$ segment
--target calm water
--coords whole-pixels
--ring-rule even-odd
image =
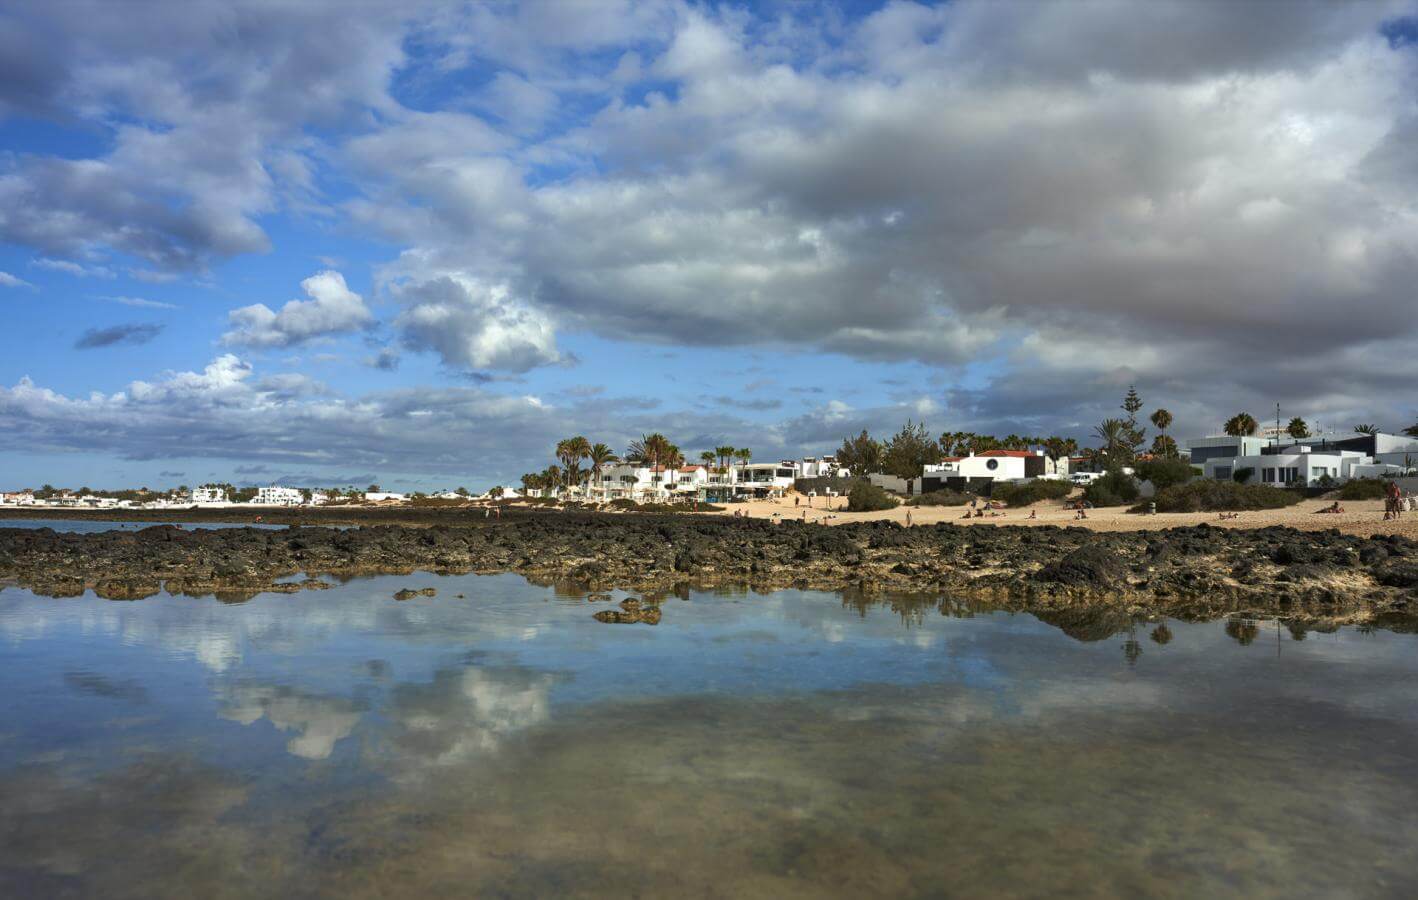
[[[837,595],[799,592],[666,599],[660,626],[598,624],[590,614],[608,606],[508,576],[359,579],[322,592],[261,596],[242,604],[164,595],[137,602],[40,598],[13,587],[0,592],[0,896],[658,896],[1413,896],[1418,875],[1418,636],[1347,631],[1296,638],[1272,625],[1168,623],[1170,641],[1153,641],[1150,625],[1098,640],[1082,641],[1028,615],[945,615],[932,604],[863,605]],[[396,603],[394,590],[427,586],[439,595]],[[1076,636],[1107,634],[1096,622],[1062,622]]]
[[[164,523],[149,521],[108,521],[69,519],[0,519],[0,528],[18,528],[27,529],[50,528],[56,531],[83,534],[96,533],[119,530],[138,530],[160,524],[172,524],[179,528],[188,530],[199,529],[215,529],[249,527],[263,529],[280,529],[286,526],[280,525],[233,523]]]

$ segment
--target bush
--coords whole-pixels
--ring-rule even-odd
[[[945,489],[925,493],[911,498],[906,501],[907,505],[914,506],[961,506],[970,502],[972,495]]]
[[[1364,500],[1381,499],[1385,496],[1386,482],[1380,479],[1366,478],[1349,480],[1339,489],[1339,498],[1345,500]]]
[[[898,501],[883,489],[865,480],[859,480],[851,489],[848,494],[847,512],[867,512],[892,509],[898,505]]]
[[[1096,507],[1120,506],[1137,500],[1140,492],[1137,480],[1119,470],[1111,470],[1090,484],[1084,489],[1084,498]]]
[[[1254,467],[1242,467],[1235,470],[1232,477],[1234,482],[1238,484],[1246,484],[1254,474]]]
[[[1062,499],[1072,493],[1074,486],[1071,482],[1040,479],[1035,479],[1022,484],[1008,483],[996,485],[991,494],[991,500],[1000,500],[1012,507],[1026,506],[1044,500]]]
[[[1159,512],[1242,511],[1284,508],[1298,502],[1304,498],[1303,492],[1261,485],[1247,485],[1211,479],[1201,479],[1180,485],[1175,485],[1158,492],[1153,499]]]
[[[1140,463],[1136,466],[1137,477],[1141,479],[1151,481],[1155,488],[1159,491],[1178,484],[1184,484],[1201,474],[1200,470],[1194,467],[1186,460],[1178,458],[1151,459]]]

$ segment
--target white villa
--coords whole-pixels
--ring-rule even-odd
[[[799,476],[797,464],[791,461],[773,463],[732,464],[725,467],[685,464],[671,468],[635,463],[616,463],[605,466],[586,485],[576,488],[575,492],[594,500],[630,499],[639,502],[681,500],[716,501],[752,497],[782,496]]]
[[[1056,460],[1039,451],[995,449],[962,457],[945,457],[939,464],[926,464],[920,483],[921,493],[947,488],[962,489],[971,481],[1021,481],[1034,478],[1066,478],[1071,470],[1067,456]]]
[[[212,486],[195,487],[191,492],[191,504],[201,506],[208,506],[225,505],[229,503],[229,495],[224,488]]]
[[[1245,436],[1213,436],[1188,441],[1191,463],[1203,468],[1204,477],[1225,480],[1233,479],[1238,471],[1251,470],[1248,482],[1277,486],[1296,484],[1315,486],[1325,479],[1339,484],[1354,478],[1376,478],[1401,476],[1418,464],[1418,438],[1386,434],[1355,434],[1338,437],[1326,435],[1296,440]]]
[[[6,493],[0,492],[0,505],[27,506],[33,506],[39,504],[31,491],[7,492]]]
[[[259,488],[256,497],[252,500],[254,504],[292,506],[303,504],[303,495],[299,489],[275,485]]]
[[[388,501],[403,502],[408,499],[406,494],[394,492],[374,491],[364,493],[364,500],[367,502],[384,502]]]

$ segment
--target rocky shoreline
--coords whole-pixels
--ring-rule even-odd
[[[164,591],[239,601],[266,591],[292,592],[329,586],[317,576],[351,577],[425,570],[440,573],[517,573],[536,581],[564,583],[589,593],[617,588],[664,595],[690,587],[740,586],[762,591],[788,587],[841,591],[863,596],[910,594],[987,601],[992,607],[1042,612],[1095,608],[1133,615],[1168,615],[1187,619],[1246,614],[1320,623],[1370,623],[1406,629],[1418,620],[1418,543],[1399,536],[1369,537],[1278,528],[1231,530],[1202,526],[1153,531],[1099,533],[1079,528],[1017,527],[967,528],[945,524],[907,529],[885,521],[827,527],[719,517],[634,516],[558,513],[519,516],[483,524],[325,528],[183,530],[170,525],[81,535],[44,529],[0,529],[0,580],[52,597],[76,596],[88,590],[114,600],[140,599]]]

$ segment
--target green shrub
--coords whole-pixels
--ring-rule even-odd
[[[1044,500],[1062,499],[1072,493],[1074,487],[1070,482],[1053,480],[1034,479],[1021,484],[1007,483],[995,485],[990,499],[1002,501],[1012,507],[1026,506]]]
[[[883,489],[865,480],[860,480],[849,490],[847,510],[851,512],[866,512],[892,509],[898,505],[898,501]]]
[[[1366,478],[1349,480],[1339,490],[1340,499],[1353,501],[1362,500],[1382,499],[1385,495],[1386,482],[1380,479]]]
[[[1159,512],[1243,511],[1283,508],[1295,504],[1304,498],[1303,492],[1261,485],[1247,485],[1211,479],[1200,479],[1185,484],[1172,486],[1158,492],[1153,499]]]
[[[1136,467],[1137,478],[1150,481],[1158,491],[1177,484],[1184,484],[1201,474],[1200,470],[1192,466],[1188,461],[1177,458],[1163,458],[1141,462]]]
[[[1238,484],[1246,484],[1254,474],[1255,471],[1253,467],[1242,467],[1235,470],[1232,477],[1233,481]]]
[[[1140,492],[1137,481],[1131,476],[1115,469],[1108,472],[1088,485],[1084,492],[1084,498],[1096,507],[1119,506],[1136,501]]]
[[[914,506],[961,506],[970,502],[972,495],[947,489],[943,489],[918,495],[907,500],[907,505]]]

